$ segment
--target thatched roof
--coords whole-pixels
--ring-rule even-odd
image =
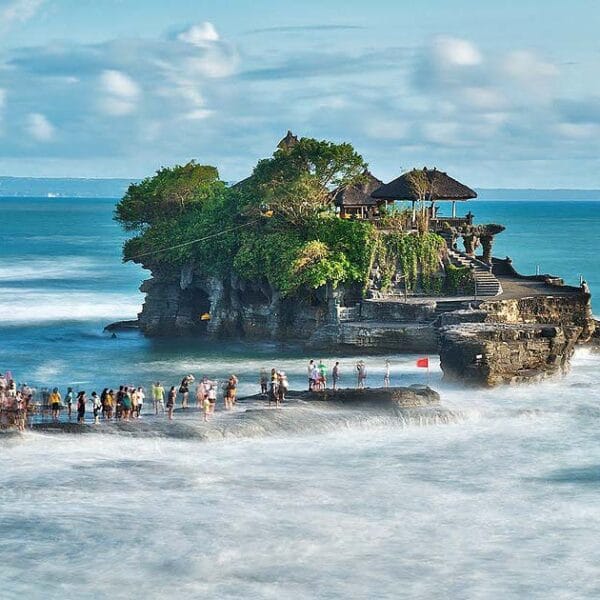
[[[299,142],[298,137],[289,130],[286,135],[277,145],[277,148],[284,150],[289,150]]]
[[[389,183],[372,192],[373,197],[380,200],[413,200],[417,201],[423,198],[430,201],[445,200],[465,200],[478,197],[476,192],[449,176],[444,172],[425,168],[421,170],[415,169],[406,173]]]
[[[334,201],[336,206],[345,207],[370,206],[375,206],[382,202],[372,197],[372,192],[381,187],[383,182],[374,176],[368,170],[364,174],[364,181],[351,185],[333,192]]]

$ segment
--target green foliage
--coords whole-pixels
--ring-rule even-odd
[[[130,185],[125,195],[116,207],[115,218],[129,231],[141,230],[161,221],[174,218],[199,204],[203,204],[215,196],[224,193],[225,184],[220,181],[217,169],[211,166],[199,165],[192,161],[183,166],[177,165],[171,168],[160,168],[153,177],[147,178],[139,183]]]
[[[360,180],[367,165],[350,144],[339,144],[307,138],[303,138],[291,147],[278,149],[271,158],[259,161],[247,186],[255,198],[257,205],[267,205],[292,225],[301,226],[312,217],[331,210],[331,191],[336,187],[349,185]]]
[[[405,207],[398,207],[393,205],[391,206],[383,206],[380,208],[381,214],[380,223],[382,228],[392,230],[401,231],[409,227],[412,219],[412,211]]]
[[[459,267],[449,263],[446,268],[446,288],[448,293],[456,295],[461,292],[466,293],[470,293],[474,290],[473,277],[469,266],[463,266]]]
[[[380,267],[382,274],[382,285],[384,290],[389,288],[392,282],[392,278],[396,273],[399,267],[407,289],[414,290],[420,284],[425,293],[434,293],[442,287],[436,276],[440,268],[440,255],[445,246],[445,241],[439,235],[431,233],[418,234],[394,232],[382,235],[377,248],[376,260]]]
[[[233,261],[234,271],[242,277],[249,279],[266,278],[272,286],[285,296],[290,295],[304,287],[315,289],[329,283],[335,287],[344,282],[363,284],[366,280],[370,266],[371,254],[374,241],[374,227],[367,223],[351,222],[332,217],[328,218],[314,219],[303,231],[285,229],[268,232],[264,231],[259,235],[252,233],[245,233],[241,236],[237,253]]]
[[[367,165],[349,144],[336,144],[303,138],[294,146],[277,150],[272,159],[260,161],[252,176],[244,185],[228,188],[219,180],[216,168],[191,163],[159,170],[154,176],[131,186],[117,207],[115,217],[126,229],[138,233],[124,245],[124,259],[139,262],[155,271],[176,272],[184,264],[193,262],[195,270],[209,276],[225,277],[231,273],[250,280],[264,279],[285,297],[307,289],[344,283],[366,284],[373,259],[377,236],[374,226],[367,222],[338,219],[331,211],[331,188],[358,181]],[[264,217],[265,204],[272,210],[272,218]]]

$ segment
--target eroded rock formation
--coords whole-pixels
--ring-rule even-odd
[[[442,329],[440,333],[440,356],[445,378],[460,381],[469,385],[491,387],[495,385],[528,382],[566,371],[578,340],[581,334],[581,328],[556,326],[555,325],[483,323],[477,324],[452,325]]]

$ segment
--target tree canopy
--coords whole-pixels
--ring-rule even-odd
[[[252,280],[265,280],[283,296],[329,284],[335,287],[342,283],[366,285],[379,244],[376,228],[367,221],[339,219],[332,208],[333,190],[357,183],[368,166],[351,145],[303,138],[290,145],[278,148],[271,158],[259,161],[251,177],[240,184],[230,187],[220,180],[217,169],[194,162],[158,170],[155,175],[131,186],[116,208],[115,219],[136,235],[124,244],[124,259],[138,262],[149,268],[177,272],[182,265],[192,262],[196,271],[205,275],[223,277],[233,274]],[[438,251],[432,244],[428,257]]]
[[[331,193],[334,189],[348,186],[359,181],[367,167],[363,159],[354,149],[351,144],[345,143],[339,144],[307,138],[302,138],[291,146],[278,149],[271,158],[259,161],[247,185],[254,197],[294,225],[301,225],[314,216],[331,208]]]
[[[223,192],[225,184],[219,180],[218,170],[214,166],[200,165],[193,160],[184,165],[159,169],[153,177],[146,178],[139,183],[131,184],[122,200],[117,205],[115,217],[128,231],[140,230],[165,219],[175,218],[196,204],[203,204],[209,199]]]

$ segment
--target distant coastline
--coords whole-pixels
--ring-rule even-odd
[[[121,198],[130,184],[139,182],[139,179],[111,178],[44,178],[0,176],[0,197],[99,198]],[[595,201],[600,201],[600,189],[567,189],[499,188],[475,188],[478,194],[477,200],[525,201],[550,201],[554,200]]]
[[[40,197],[59,198],[63,197],[76,198],[121,198],[128,187],[136,179],[82,178],[40,178],[0,176],[0,196],[7,197]]]

